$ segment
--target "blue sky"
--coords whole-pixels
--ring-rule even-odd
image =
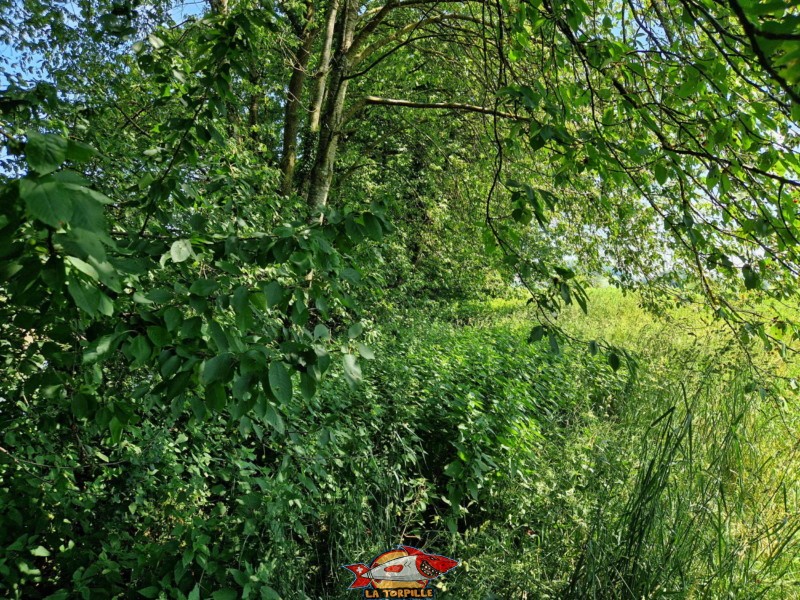
[[[35,52],[28,52],[26,69],[20,64],[22,57],[13,43],[9,43],[1,38],[7,36],[0,36],[0,88],[7,87],[11,77],[20,76],[29,83],[47,78],[41,68],[42,58]],[[195,0],[183,2],[175,2],[169,12],[173,21],[179,23],[190,17],[202,14],[207,6],[207,2],[203,0]],[[64,14],[70,15],[71,19],[67,19],[68,23],[75,28],[80,28],[80,10],[72,1],[53,3]],[[1,22],[0,33],[6,34],[11,39],[18,37],[19,32],[12,31],[5,22]],[[143,31],[140,37],[144,38],[148,32]],[[147,5],[140,5],[139,9],[146,9]],[[131,38],[131,43],[137,40]]]

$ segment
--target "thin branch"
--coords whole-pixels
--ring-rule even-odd
[[[770,62],[760,45],[757,39],[759,34],[754,25],[750,22],[741,6],[737,0],[729,0],[729,4],[732,10],[738,19],[748,38],[751,46],[761,65],[767,72],[792,99],[796,103],[800,103],[800,95],[775,69]]]
[[[379,9],[371,19],[356,34],[350,49],[354,54],[365,43],[367,39],[383,21],[390,12],[394,10],[418,6],[433,5],[448,3],[463,4],[474,3],[478,3],[482,4],[484,0],[398,0],[393,2],[389,2]]]
[[[467,104],[447,102],[436,103],[424,102],[418,102],[400,99],[396,99],[373,96],[366,96],[361,100],[359,108],[365,105],[375,105],[394,106],[419,109],[450,110],[478,113],[516,121],[527,122],[531,120],[531,118],[486,107]]]
[[[365,58],[371,55],[379,49],[397,40],[406,34],[412,33],[416,30],[431,24],[440,23],[447,20],[457,20],[473,22],[478,24],[482,24],[480,20],[466,15],[450,14],[441,14],[436,16],[423,19],[419,21],[411,23],[372,43],[356,55],[351,58],[352,64],[358,64]],[[356,45],[354,43],[349,52],[352,52]]]

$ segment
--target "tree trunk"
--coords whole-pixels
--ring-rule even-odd
[[[337,18],[339,4],[339,0],[330,0],[326,22],[326,29],[321,58],[318,71],[309,124],[309,130],[316,135],[319,131],[320,118],[322,107],[325,97],[326,86],[330,69],[330,59]]]
[[[287,94],[284,119],[283,146],[280,167],[282,173],[281,194],[286,197],[293,192],[294,175],[297,158],[297,146],[301,115],[301,101],[303,88],[307,75],[307,70],[316,31],[312,24],[313,14],[313,2],[308,2],[304,25],[296,27],[296,32],[300,40],[300,46],[292,65],[292,71]]]
[[[228,0],[210,0],[209,4],[212,12],[218,15],[228,15]]]
[[[257,129],[259,122],[259,109],[261,94],[257,92],[251,92],[248,99],[248,122],[249,136],[254,145],[259,141],[259,133]],[[249,72],[249,82],[252,87],[257,90],[260,88],[262,76],[255,65],[251,65]]]
[[[328,92],[324,110],[320,116],[319,127],[320,131],[318,149],[310,177],[310,185],[307,200],[312,211],[319,212],[326,206],[332,180],[338,142],[340,135],[348,82],[349,61],[348,52],[353,42],[359,4],[357,0],[346,0],[345,9],[341,15],[337,29],[338,45],[328,81]]]

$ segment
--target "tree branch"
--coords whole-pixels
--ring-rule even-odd
[[[473,3],[483,4],[484,0],[396,0],[388,2],[377,11],[374,16],[370,18],[356,35],[351,46],[351,50],[354,54],[360,48],[391,11],[398,9],[428,5],[434,5],[446,3],[464,4]]]
[[[729,5],[739,21],[749,40],[752,48],[760,64],[790,97],[796,103],[800,103],[800,95],[775,69],[770,62],[760,45],[757,39],[759,33],[755,26],[750,22],[741,6],[737,0],[729,0]]]
[[[448,102],[436,103],[417,102],[408,100],[387,98],[372,96],[366,96],[351,110],[348,116],[351,117],[362,108],[367,105],[375,105],[394,106],[419,109],[450,110],[479,113],[498,117],[511,120],[527,122],[531,120],[530,117],[526,117],[512,113],[505,112],[486,107],[474,105]]]
[[[351,64],[356,65],[363,61],[367,57],[373,54],[378,50],[407,34],[410,34],[419,29],[432,24],[441,23],[447,20],[456,20],[472,22],[481,25],[485,25],[481,20],[470,16],[447,13],[427,18],[411,23],[374,42],[355,55],[351,59]],[[349,52],[352,52],[356,47],[355,43]]]

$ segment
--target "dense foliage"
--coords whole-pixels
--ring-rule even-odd
[[[441,582],[457,597],[534,597],[785,596],[797,569],[797,496],[779,461],[792,461],[794,373],[767,353],[791,359],[800,333],[796,310],[799,237],[800,16],[792,3],[694,0],[608,1],[211,0],[207,7],[168,1],[0,1],[0,77],[0,382],[0,592],[13,597],[325,598],[347,594],[338,565],[406,541],[463,557],[463,570]],[[586,291],[604,277],[668,320],[692,306],[692,321],[649,339],[625,314],[610,313],[622,334],[579,316],[622,301],[620,294]],[[708,342],[699,349],[681,332],[684,325]]]
[[[70,431],[57,419],[66,409],[38,404],[4,434],[4,445],[15,452],[2,483],[6,544],[2,565],[8,592],[35,595],[106,597],[136,589],[141,596],[346,598],[349,579],[337,566],[378,552],[391,543],[425,544],[463,559],[463,570],[444,579],[442,597],[553,597],[625,597],[629,587],[646,596],[661,590],[682,596],[723,597],[729,590],[745,596],[784,598],[793,587],[798,550],[797,470],[792,470],[797,415],[783,405],[793,392],[785,385],[766,396],[753,374],[742,368],[747,359],[721,333],[703,327],[695,311],[675,315],[666,329],[611,289],[590,296],[604,331],[587,319],[569,318],[569,331],[624,342],[640,357],[636,379],[623,369],[615,373],[603,359],[569,343],[556,355],[546,342],[527,344],[529,314],[516,302],[445,310],[435,322],[424,311],[399,318],[372,343],[379,354],[364,370],[365,383],[353,391],[340,371],[327,378],[314,402],[295,401],[284,413],[285,429],[273,434],[255,415],[232,428],[229,414],[198,418],[165,405],[142,411],[115,444],[81,420]]]

